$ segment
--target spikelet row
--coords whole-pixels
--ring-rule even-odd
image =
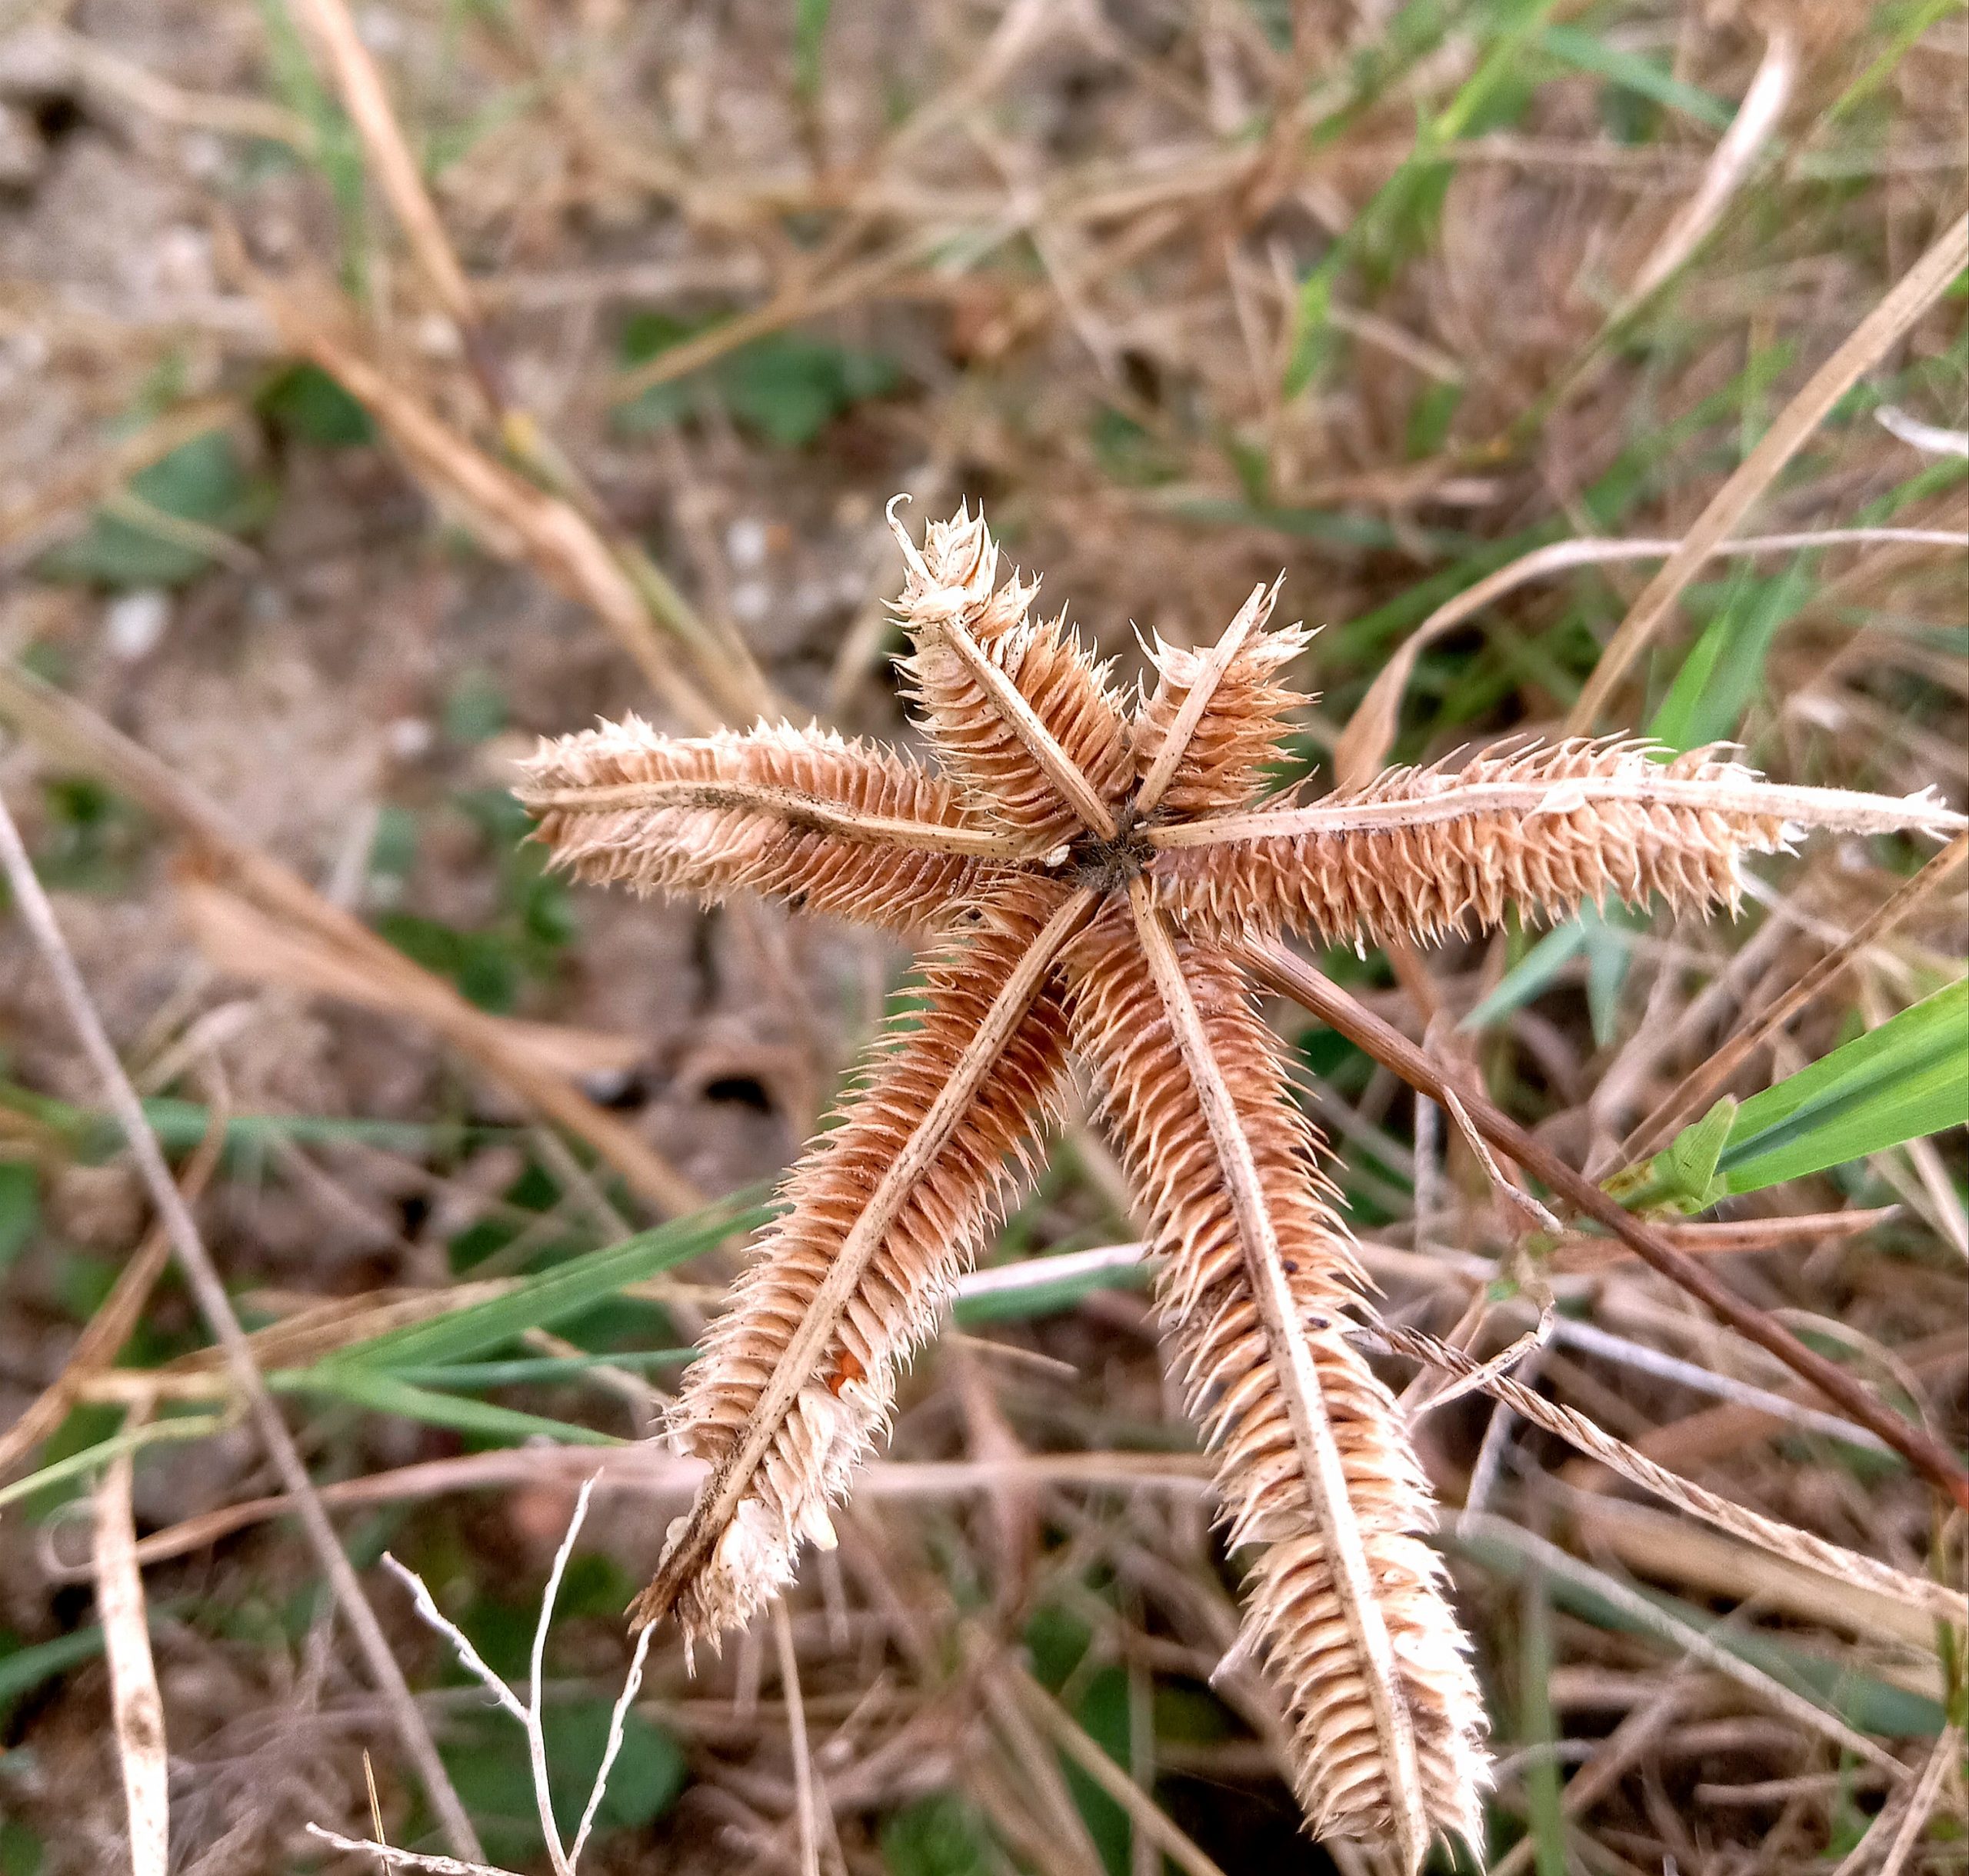
[[[1180,817],[1220,811],[1244,805],[1261,785],[1263,766],[1279,755],[1288,713],[1309,701],[1307,694],[1279,680],[1278,673],[1305,649],[1311,635],[1300,626],[1272,631],[1256,630],[1226,665],[1159,805],[1164,815]],[[1205,663],[1207,653],[1171,645],[1158,637],[1147,649],[1158,680],[1142,704],[1134,721],[1138,766],[1145,771],[1169,731]]]
[[[1057,995],[1044,993],[1015,1031],[955,1135],[911,1192],[880,1246],[815,1374],[805,1381],[708,1564],[679,1597],[677,1618],[687,1640],[711,1639],[744,1621],[793,1577],[802,1543],[832,1544],[828,1505],[845,1497],[852,1474],[887,1426],[899,1368],[928,1334],[951,1291],[1033,1162],[1044,1130],[1058,1123],[1067,1078],[1065,1018]],[[870,1196],[944,1086],[997,995],[1063,895],[1052,886],[1016,882],[961,918],[926,956],[921,1005],[890,1026],[837,1124],[810,1145],[784,1188],[791,1209],[765,1234],[727,1311],[709,1327],[701,1358],[688,1370],[668,1428],[685,1451],[717,1466],[734,1448],[775,1365]]]
[[[1099,796],[1118,803],[1134,778],[1133,745],[1126,714],[1088,652],[1061,618],[1038,624],[1028,616],[1038,586],[1011,578],[997,585],[998,550],[981,519],[961,514],[955,521],[931,525],[919,559],[911,565],[898,609],[914,648],[901,666],[905,694],[916,706],[941,762],[981,820],[1028,835],[1039,849],[1078,835],[1081,826],[1041,767],[938,630],[945,620],[955,616],[984,653],[1006,675]]]
[[[1224,931],[1291,928],[1331,941],[1377,945],[1393,938],[1429,939],[1498,925],[1514,905],[1526,916],[1558,920],[1611,896],[1640,905],[1657,894],[1677,910],[1737,901],[1741,856],[1781,849],[1787,840],[1784,806],[1757,807],[1752,772],[1701,750],[1661,764],[1632,741],[1582,741],[1477,757],[1458,768],[1393,768],[1364,788],[1325,796],[1306,812],[1381,821],[1170,850],[1158,856],[1149,872],[1157,898],[1181,918]],[[1488,788],[1508,788],[1516,798],[1503,805],[1483,798]],[[1671,785],[1711,784],[1711,801]]]
[[[1094,1071],[1164,1265],[1158,1295],[1171,1354],[1195,1418],[1217,1455],[1218,1492],[1229,1547],[1251,1548],[1244,1623],[1294,1741],[1294,1783],[1316,1834],[1386,1841],[1395,1803],[1373,1718],[1367,1665],[1353,1644],[1298,1458],[1279,1371],[1283,1365],[1261,1324],[1234,1215],[1204,1115],[1144,957],[1122,922],[1107,918],[1070,957],[1073,1048]],[[1344,1315],[1362,1280],[1349,1238],[1325,1198],[1311,1128],[1290,1095],[1278,1041],[1251,1008],[1237,967],[1208,945],[1182,943],[1182,965],[1254,1156],[1292,1294],[1314,1354],[1321,1392],[1391,1643],[1431,1828],[1481,1844],[1482,1708],[1437,1558],[1420,1538],[1431,1524],[1430,1495],[1391,1398],[1346,1338]]]
[[[537,837],[552,848],[555,864],[589,881],[628,883],[641,892],[672,891],[715,903],[736,890],[752,891],[860,922],[901,929],[939,919],[982,881],[979,863],[969,857],[846,838],[741,802],[689,806],[548,803],[643,785],[691,783],[808,796],[847,813],[957,828],[967,820],[961,797],[949,784],[885,748],[781,722],[689,741],[664,737],[633,716],[620,723],[546,742],[528,764],[519,798],[538,813]]]

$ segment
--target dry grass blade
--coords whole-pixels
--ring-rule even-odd
[[[366,995],[427,1024],[515,1096],[590,1145],[651,1205],[673,1215],[700,1208],[703,1197],[633,1129],[539,1062],[538,1033],[480,1010],[244,838],[219,808],[152,755],[78,704],[17,666],[0,665],[0,713],[46,751],[109,781],[194,845],[203,860],[265,915],[288,924],[287,942],[307,938],[312,963],[319,967],[325,955],[339,958],[365,985]]]
[[[211,965],[230,977],[331,998],[395,1016],[425,1017],[438,1028],[456,1020],[455,1013],[430,999],[427,984],[413,967],[380,970],[378,955],[371,946],[355,951],[322,932],[265,911],[242,894],[192,873],[182,871],[176,881],[176,907],[180,919]],[[494,1018],[500,1043],[511,1055],[525,1058],[536,1074],[564,1082],[631,1071],[642,1055],[642,1046],[635,1038],[511,1017]]]
[[[1714,545],[1731,533],[1843,396],[1936,300],[1969,262],[1969,215],[1953,222],[1791,401],[1685,534],[1677,549],[1642,592],[1602,653],[1566,721],[1569,733],[1588,732],[1640,654],[1657,631]]]
[[[809,1746],[794,1638],[783,1600],[775,1600],[771,1613],[777,1663],[787,1707],[788,1741],[794,1768],[800,1876],[820,1876],[819,1837],[816,1811],[815,1775]]]
[[[1744,1302],[1700,1265],[1561,1160],[1491,1103],[1468,1088],[1458,1090],[1476,1128],[1491,1145],[1544,1183],[1568,1205],[1591,1218],[1737,1331],[1778,1358],[1964,1508],[1969,1510],[1969,1471],[1928,1432],[1894,1413],[1844,1369],[1807,1346],[1764,1311]],[[1451,1083],[1428,1055],[1276,941],[1262,941],[1241,946],[1242,954],[1257,978],[1321,1018],[1418,1090],[1439,1101]]]
[[[1794,82],[1798,60],[1796,40],[1781,20],[1771,29],[1762,60],[1731,123],[1705,165],[1701,185],[1679,212],[1637,275],[1623,302],[1606,322],[1610,329],[1623,325],[1637,308],[1683,267],[1711,231],[1750,172],[1782,114]]]
[[[1401,701],[1421,651],[1504,595],[1525,585],[1581,567],[1671,557],[1684,543],[1670,539],[1576,540],[1557,542],[1533,550],[1484,578],[1434,609],[1405,639],[1378,672],[1334,748],[1335,783],[1342,791],[1364,788],[1380,771],[1395,741]],[[1969,536],[1937,529],[1855,528],[1789,533],[1712,542],[1704,558],[1801,551],[1846,545],[1895,543],[1969,548]]]
[[[58,1429],[75,1401],[88,1397],[90,1382],[109,1366],[134,1332],[150,1295],[171,1257],[171,1236],[162,1221],[155,1222],[119,1273],[115,1285],[80,1333],[59,1375],[0,1435],[0,1478],[23,1461],[33,1449]],[[197,1204],[222,1156],[225,1136],[224,1115],[215,1110],[212,1124],[183,1173],[182,1188],[187,1206]]]
[[[573,504],[541,488],[479,450],[354,347],[327,330],[285,294],[263,284],[261,289],[292,350],[316,364],[365,405],[419,476],[443,491],[475,522],[488,550],[508,558],[525,558],[558,589],[594,610],[647,681],[684,724],[710,730],[728,717],[749,720],[769,701],[762,690],[734,666],[693,611],[675,609],[662,621],[690,662],[688,675],[654,626],[645,595],[607,543]]]
[[[1373,1333],[1391,1349],[1463,1378],[1624,1477],[1697,1518],[1790,1561],[1924,1611],[1937,1620],[1969,1631],[1969,1596],[1931,1579],[1917,1578],[1751,1510],[1669,1471],[1601,1429],[1584,1415],[1548,1399],[1502,1372],[1491,1372],[1452,1346],[1423,1332],[1383,1322],[1376,1325]]]
[[[324,51],[378,182],[440,302],[469,341],[477,322],[473,295],[450,247],[417,165],[401,135],[378,73],[342,0],[296,0],[297,8]]]
[[[137,1560],[132,1500],[132,1457],[127,1451],[112,1458],[95,1491],[94,1509],[94,1558],[97,1598],[111,1680],[112,1718],[125,1799],[132,1876],[165,1876],[169,1861],[168,1778],[164,1714],[148,1633],[147,1604]]]
[[[1134,1830],[1159,1853],[1191,1876],[1225,1876],[1221,1868],[1094,1741],[1051,1694],[1021,1668],[1011,1669],[1021,1701],[1037,1724],[1090,1780],[1125,1811]]]
[[[1900,1817],[1876,1876],[1900,1876],[1926,1828],[1940,1799],[1944,1781],[1958,1768],[1964,1738],[1960,1728],[1952,1724],[1942,1730]],[[1835,1872],[1834,1876],[1854,1876],[1871,1858],[1872,1838],[1881,1827],[1876,1824]]]
[[[115,1055],[4,800],[0,800],[0,863],[12,888],[15,903],[52,977],[60,1001],[124,1135],[144,1185],[171,1238],[176,1260],[209,1331],[225,1352],[227,1362],[344,1618],[353,1631],[372,1680],[391,1711],[405,1753],[420,1778],[454,1847],[471,1857],[478,1853],[478,1839],[358,1578],[327,1517],[305,1466],[255,1364],[242,1327],[143,1111],[141,1102]]]
[[[1761,1702],[1881,1770],[1897,1783],[1907,1778],[1907,1769],[1881,1745],[1855,1730],[1827,1708],[1807,1698],[1727,1648],[1713,1638],[1618,1581],[1580,1561],[1555,1544],[1491,1514],[1464,1511],[1445,1514],[1444,1528],[1457,1538],[1491,1541],[1536,1567],[1549,1578],[1574,1584],[1613,1605],[1638,1628],[1746,1689]]]

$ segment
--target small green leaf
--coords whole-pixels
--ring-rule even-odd
[[[38,1644],[19,1645],[12,1636],[0,1632],[0,1723],[3,1723],[15,1701],[45,1681],[95,1657],[104,1648],[102,1628],[92,1624]]]
[[[1666,1205],[1686,1213],[1701,1210],[1726,1195],[1717,1180],[1717,1165],[1740,1108],[1734,1098],[1724,1097],[1700,1121],[1685,1129],[1646,1165],[1608,1181],[1608,1190],[1627,1205],[1636,1208]]]
[[[0,1273],[10,1265],[38,1228],[40,1215],[38,1179],[34,1165],[26,1161],[0,1161]]]
[[[1579,27],[1555,24],[1545,28],[1537,42],[1544,52],[1562,62],[1600,77],[1715,130],[1726,129],[1735,115],[1731,105],[1716,96],[1676,78],[1665,63],[1619,48]]]
[[[887,1876],[987,1876],[994,1866],[988,1828],[976,1810],[955,1791],[945,1791],[931,1794],[895,1810],[883,1823],[878,1842]]]
[[[1587,947],[1588,935],[1584,922],[1578,917],[1548,931],[1506,972],[1491,992],[1471,1008],[1458,1027],[1472,1031],[1498,1022],[1530,1002],[1556,979]]]
[[[648,390],[615,413],[617,426],[629,434],[646,433],[675,422],[710,398],[721,402],[736,421],[784,448],[801,448],[812,442],[830,422],[858,402],[894,391],[900,380],[900,372],[888,357],[791,334],[771,334],[745,345],[695,372]],[[641,364],[706,330],[714,322],[686,322],[662,314],[644,313],[631,318],[624,329],[621,350],[625,364]]]
[[[1746,1193],[1835,1166],[1944,1129],[1969,1125],[1969,979],[1960,979],[1742,1105],[1718,1161],[1717,1172],[1727,1192]]]
[[[182,585],[210,566],[212,557],[195,543],[144,523],[143,511],[235,537],[250,533],[268,518],[277,495],[271,483],[249,476],[230,435],[218,428],[192,438],[136,475],[127,486],[138,505],[98,508],[81,535],[51,550],[35,563],[35,573],[44,579],[105,586],[121,590]]]
[[[831,0],[793,0],[795,24],[794,64],[796,86],[804,98],[812,99],[818,97],[821,81],[821,62],[825,34],[831,10]]]
[[[1670,1202],[1690,1210],[1837,1166],[1947,1128],[1969,1125],[1969,978],[1958,981],[1738,1106],[1722,1101],[1637,1171],[1609,1186],[1630,1207]]]
[[[43,1845],[41,1838],[18,1818],[0,1818],[0,1876],[38,1876],[43,1863]]]
[[[280,429],[301,442],[328,449],[365,445],[375,441],[375,425],[365,408],[333,378],[312,362],[301,361],[280,372],[262,388],[256,401],[259,412]]]
[[[330,1365],[378,1371],[455,1361],[495,1348],[533,1328],[545,1327],[580,1313],[624,1288],[704,1252],[728,1237],[755,1228],[773,1215],[764,1206],[741,1209],[729,1201],[575,1259],[521,1282],[505,1295],[425,1321],[403,1326],[338,1351],[315,1367],[315,1374]]]
[[[685,1784],[686,1764],[676,1741],[651,1722],[631,1711],[625,1718],[621,1750],[612,1767],[595,1824],[598,1832],[646,1827],[670,1808]],[[571,1837],[578,1822],[605,1754],[611,1714],[611,1701],[592,1698],[548,1708],[544,1720],[551,1797],[563,1832]]]

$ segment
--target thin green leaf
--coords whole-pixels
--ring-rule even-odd
[[[339,1351],[315,1367],[381,1370],[453,1362],[497,1347],[527,1331],[577,1315],[623,1289],[704,1252],[732,1235],[755,1229],[771,1215],[764,1206],[738,1210],[728,1205],[715,1206],[576,1258],[527,1280],[499,1297],[418,1323],[403,1326]]]
[[[1742,1105],[1718,1162],[1718,1178],[1729,1193],[1748,1192],[1837,1165],[1951,1128],[1969,1125],[1969,979],[1959,980]]]
[[[326,1361],[311,1370],[276,1371],[267,1378],[275,1391],[331,1397],[361,1408],[461,1431],[506,1444],[542,1437],[559,1443],[611,1446],[625,1444],[619,1438],[579,1424],[413,1385],[392,1375]]]
[[[1500,1021],[1533,1000],[1557,978],[1586,948],[1588,936],[1584,922],[1576,917],[1545,933],[1463,1018],[1458,1026],[1467,1031],[1476,1031]]]
[[[1817,591],[1814,555],[1807,556],[1772,579],[1742,575],[1730,583],[1728,598],[1691,651],[1651,724],[1650,735],[1668,749],[1687,750],[1733,736],[1750,704],[1764,691],[1765,660],[1778,631],[1800,614]]]
[[[1625,1204],[1638,1208],[1668,1203],[1687,1211],[1834,1167],[1969,1121],[1969,979],[1963,978],[1737,1107],[1724,1101],[1686,1129],[1643,1168],[1609,1185]],[[1730,1122],[1718,1148],[1715,1140],[1724,1116]]]
[[[122,1453],[132,1451],[153,1444],[203,1438],[221,1430],[228,1423],[225,1415],[200,1414],[160,1419],[121,1431],[54,1461],[33,1473],[0,1487],[0,1508],[12,1504],[49,1486],[93,1470]]]
[[[548,1382],[575,1378],[604,1365],[632,1370],[685,1362],[694,1358],[698,1351],[687,1347],[558,1357],[521,1358],[504,1361],[428,1365],[391,1368],[392,1377],[404,1382],[459,1390]]]
[[[1547,27],[1538,41],[1541,49],[1556,59],[1648,98],[1716,130],[1727,129],[1734,115],[1731,106],[1721,98],[1676,78],[1665,64],[1620,48],[1578,27],[1558,25]]]

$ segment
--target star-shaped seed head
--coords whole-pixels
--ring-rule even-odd
[[[921,992],[878,1039],[837,1116],[788,1175],[784,1207],[687,1375],[668,1435],[710,1468],[693,1508],[673,1527],[637,1619],[675,1615],[688,1642],[715,1641],[794,1579],[802,1547],[834,1542],[830,1512],[887,1428],[898,1378],[1041,1154],[1078,1061],[1096,1083],[1158,1258],[1158,1295],[1168,1357],[1215,1458],[1226,1543],[1247,1564],[1244,1641],[1284,1714],[1294,1784],[1314,1832],[1388,1845],[1413,1870],[1439,1833],[1481,1847],[1484,1716],[1440,1561],[1426,1544],[1432,1500],[1393,1400],[1348,1337],[1364,1281],[1277,1038],[1257,1015],[1241,948],[1253,935],[1292,932],[1362,944],[1497,925],[1508,909],[1554,918],[1610,896],[1687,909],[1735,903],[1741,856],[1780,849],[1807,828],[1941,831],[1964,825],[1937,802],[1771,785],[1707,751],[1667,759],[1636,742],[1578,742],[1481,755],[1454,767],[1392,770],[1366,788],[1302,805],[1264,786],[1301,696],[1283,678],[1306,636],[1268,625],[1275,590],[1258,589],[1212,648],[1152,646],[1153,687],[1128,700],[1061,618],[1034,619],[1037,585],[1004,579],[983,518],[962,511],[905,549],[905,684],[938,766],[785,723],[682,741],[631,719],[543,745],[520,791],[558,861],[581,876],[715,901],[739,890],[923,937]]]

